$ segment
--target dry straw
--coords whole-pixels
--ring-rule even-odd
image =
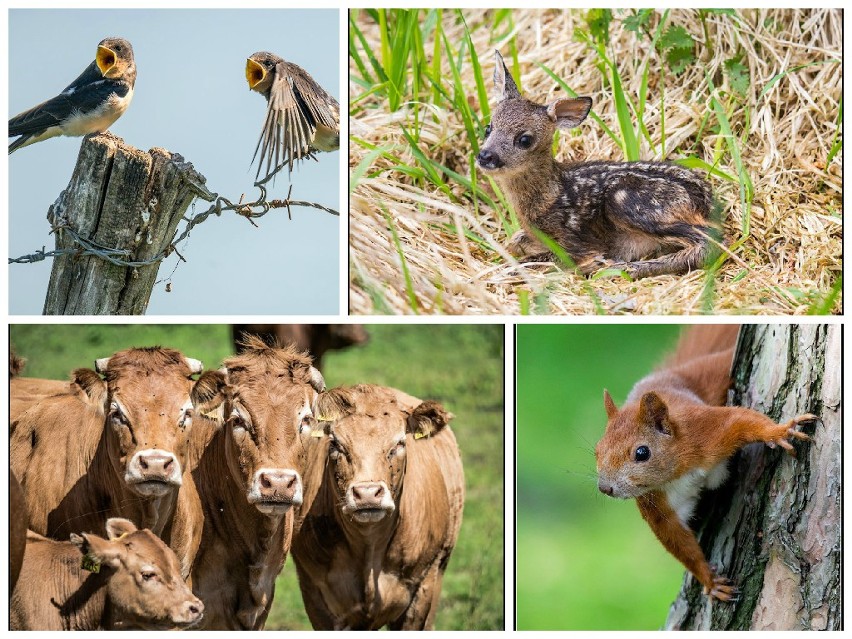
[[[507,210],[492,209],[452,179],[443,189],[398,168],[419,164],[403,132],[420,128],[419,148],[433,161],[469,179],[472,152],[461,115],[446,100],[443,107],[404,97],[394,113],[383,95],[351,81],[351,134],[360,141],[350,143],[350,169],[359,168],[350,197],[350,310],[357,314],[385,313],[516,314],[521,312],[562,314],[615,313],[668,314],[674,313],[797,314],[840,311],[840,295],[827,303],[841,275],[842,205],[842,149],[827,163],[833,146],[838,146],[841,79],[842,13],[838,10],[816,9],[800,10],[762,9],[700,17],[697,11],[671,11],[667,21],[684,27],[695,38],[698,61],[676,77],[660,60],[651,62],[644,119],[655,148],[641,138],[640,158],[674,160],[693,154],[735,179],[739,172],[713,111],[710,97],[728,91],[724,62],[739,55],[751,82],[738,101],[723,101],[754,195],[744,211],[739,180],[709,177],[725,218],[724,262],[711,281],[703,270],[683,276],[662,276],[631,282],[618,277],[587,280],[576,273],[547,266],[520,265],[505,251]],[[545,65],[579,94],[593,97],[595,111],[609,128],[618,129],[612,92],[600,70],[600,60],[590,46],[571,37],[575,29],[586,28],[586,15],[580,11],[513,11],[511,33],[495,33],[491,11],[444,12],[440,18],[448,41],[457,53],[468,29],[490,93],[494,48],[508,56],[514,36],[524,94],[540,103],[552,99],[562,89],[538,64]],[[641,72],[648,56],[660,56],[645,39],[623,28],[623,14],[615,12],[607,51],[617,64],[626,94],[634,99],[640,92]],[[622,148],[591,118],[575,134],[560,138],[558,159],[624,160]],[[380,29],[373,16],[363,13],[354,18],[371,49],[380,50]],[[467,62],[459,68],[473,108],[479,109],[473,66]],[[490,185],[480,177],[479,186],[497,202]],[[427,53],[435,49],[432,32],[422,46]],[[445,52],[441,75],[452,76]],[[666,131],[664,157],[660,130]],[[350,75],[359,75],[353,61]]]

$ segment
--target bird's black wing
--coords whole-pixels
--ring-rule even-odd
[[[265,161],[267,174],[283,162],[288,163],[291,171],[294,163],[311,155],[311,148],[317,124],[336,129],[339,125],[338,105],[335,99],[322,89],[308,73],[295,64],[280,61],[275,67],[275,78],[270,89],[265,123],[252,160],[260,154],[258,177]]]
[[[130,86],[123,82],[104,78],[93,62],[85,71],[60,94],[26,111],[15,116],[9,120],[9,136],[37,134],[51,127],[59,125],[76,112],[88,113],[100,107],[112,93],[116,93],[120,96],[126,95]]]

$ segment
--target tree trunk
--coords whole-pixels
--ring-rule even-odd
[[[804,430],[814,438],[811,442],[794,441],[797,459],[761,444],[746,447],[731,461],[731,478],[723,488],[708,494],[701,504],[695,525],[701,545],[711,563],[736,583],[741,593],[736,603],[711,603],[688,572],[667,620],[665,629],[738,630],[837,630],[842,629],[841,576],[841,327],[837,325],[749,325],[742,328],[734,364],[734,388],[730,404],[752,407],[781,423],[809,412],[821,417],[821,422]]]
[[[118,259],[126,263],[147,261],[169,247],[183,214],[197,195],[209,200],[211,195],[204,186],[205,178],[180,156],[157,147],[147,153],[126,145],[120,138],[106,133],[84,138],[71,181],[48,211],[48,218],[56,228],[56,249],[80,249],[80,245],[62,226],[69,227],[83,239],[99,247],[128,251]],[[55,257],[43,312],[47,314],[141,314],[145,312],[161,262],[137,267],[115,264],[95,254],[67,254]]]

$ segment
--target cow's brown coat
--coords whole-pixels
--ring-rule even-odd
[[[9,513],[10,517],[9,546],[10,568],[10,580],[9,591],[10,597],[19,577],[26,547],[27,523],[26,503],[22,489],[16,477],[10,468],[9,477]]]
[[[308,615],[315,629],[377,629],[386,625],[393,629],[432,629],[443,575],[459,533],[464,497],[464,480],[459,451],[448,423],[452,416],[436,402],[422,402],[393,389],[367,385],[358,386],[332,390],[320,397],[317,409],[330,437],[329,459],[319,492],[294,540],[293,554]],[[394,500],[394,509],[382,501],[388,489]],[[358,504],[368,506],[360,514]],[[383,518],[377,512],[386,508]],[[401,448],[399,438],[405,433]]]
[[[310,452],[321,447],[320,439],[311,435],[316,428],[311,409],[323,380],[307,357],[290,348],[270,348],[257,338],[247,338],[244,353],[225,361],[227,388],[220,419],[223,424],[207,446],[194,474],[202,503],[204,526],[201,545],[192,572],[193,591],[205,602],[208,612],[202,625],[206,629],[263,629],[273,598],[275,577],[280,573],[291,544],[294,516],[298,516],[300,502],[308,506],[319,480],[311,481],[309,475],[318,473],[309,461],[318,457]],[[296,494],[296,482],[278,481],[286,473],[292,480],[299,473],[300,494]],[[261,468],[268,475],[266,483],[261,481]]]
[[[177,559],[173,552],[149,530],[138,530],[128,519],[109,519],[106,525],[109,540],[90,534],[81,536],[72,535],[72,541],[54,541],[32,532],[27,534],[27,549],[21,578],[13,592],[10,607],[10,625],[13,630],[89,630],[134,627],[149,629],[163,629],[187,626],[197,622],[203,612],[203,604],[193,595],[181,576]],[[83,556],[99,568],[97,573],[82,569]]]
[[[70,533],[102,531],[109,517],[125,517],[150,530],[165,540],[178,555],[186,578],[200,539],[200,524],[188,518],[173,520],[176,509],[194,513],[198,507],[178,502],[198,500],[190,475],[192,459],[199,455],[191,449],[192,413],[187,421],[183,411],[190,398],[198,405],[198,389],[216,388],[222,373],[206,372],[194,383],[188,363],[178,351],[162,348],[124,350],[110,358],[103,379],[91,369],[76,369],[67,391],[49,395],[13,417],[10,450],[11,466],[24,488],[31,530],[55,539],[66,539]],[[135,452],[154,449],[173,453],[182,473],[169,470],[172,481],[143,482],[132,489],[124,479]],[[142,489],[159,494],[141,494]]]

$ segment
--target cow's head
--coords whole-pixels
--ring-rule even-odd
[[[329,469],[343,514],[360,524],[379,522],[395,511],[402,488],[407,458],[413,448],[445,427],[454,416],[433,400],[422,402],[393,389],[368,385],[359,385],[353,387],[334,389],[321,395],[317,403],[317,415],[324,423],[324,430],[329,438]]]
[[[220,372],[208,372],[201,374],[197,381],[192,378],[202,372],[202,363],[171,349],[155,347],[126,350],[96,361],[95,370],[81,369],[74,370],[72,387],[81,399],[103,416],[113,463],[129,487],[140,496],[160,497],[180,486],[187,457],[189,436],[195,412],[221,402],[221,390],[224,386],[224,378]]]
[[[165,629],[191,626],[201,620],[204,607],[202,602],[194,596],[182,578],[179,563],[173,551],[149,530],[138,530],[131,521],[113,517],[106,522],[107,540],[93,534],[71,535],[71,540],[84,556],[83,563],[84,568],[97,571],[105,576],[111,604],[122,621],[147,629]]]
[[[243,342],[243,353],[224,361],[229,397],[225,404],[226,457],[233,479],[245,489],[248,502],[254,505],[261,513],[272,516],[284,515],[292,506],[300,506],[304,498],[302,475],[306,467],[308,450],[313,444],[312,435],[318,426],[314,416],[314,406],[318,393],[324,389],[324,380],[318,370],[312,366],[310,358],[289,347],[283,348],[271,347],[258,338],[250,337]]]

